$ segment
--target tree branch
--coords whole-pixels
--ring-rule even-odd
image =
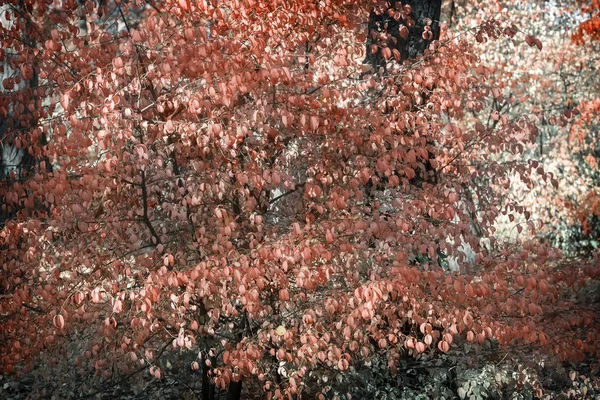
[[[277,196],[269,201],[269,204],[272,204],[276,202],[282,198],[291,194],[295,192],[302,187],[306,186],[305,185],[305,182],[297,185],[296,186],[294,189]]]
[[[148,197],[145,171],[141,171],[142,182],[141,185],[142,193],[143,215],[142,217],[145,224],[156,241],[155,245],[160,244],[160,239],[157,233],[152,225],[148,215]]]

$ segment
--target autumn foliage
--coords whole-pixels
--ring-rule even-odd
[[[575,42],[580,44],[587,40],[600,40],[600,2],[597,0],[592,0],[588,2],[584,2],[584,6],[581,11],[586,16],[584,21],[579,26],[576,32],[572,37]]]
[[[192,350],[199,357],[185,364],[222,388],[246,381],[261,397],[325,392],[327,377],[373,357],[383,357],[393,373],[403,357],[452,352],[457,341],[479,344],[495,340],[508,348],[523,344],[571,362],[599,356],[598,308],[578,306],[576,292],[596,281],[600,273],[593,259],[572,261],[534,236],[541,227],[527,208],[506,196],[514,179],[529,185],[558,186],[557,177],[535,159],[517,159],[539,137],[536,114],[506,115],[500,105],[512,101],[493,78],[497,66],[486,64],[474,49],[478,42],[515,40],[517,51],[540,51],[540,39],[493,18],[460,36],[441,26],[438,40],[424,32],[425,52],[415,58],[405,58],[385,33],[373,36],[364,29],[375,6],[410,28],[411,6],[350,0],[216,1],[167,0],[143,7],[144,2],[87,2],[80,8],[75,1],[11,4],[3,11],[13,22],[2,27],[2,57],[14,73],[4,79],[0,110],[8,125],[3,139],[37,160],[29,170],[9,172],[0,186],[4,212],[12,214],[0,232],[0,370],[4,373],[30,371],[41,358],[52,368],[105,378],[147,370],[158,379],[166,373],[161,357],[165,351]],[[513,229],[510,237],[496,234],[496,220],[506,218]],[[362,60],[384,60],[374,68]]]

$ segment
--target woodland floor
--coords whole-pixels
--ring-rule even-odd
[[[99,389],[89,390],[88,395],[81,392],[81,383],[75,381],[60,386],[54,381],[41,382],[38,374],[24,375],[19,378],[12,376],[0,376],[0,400],[53,399],[136,400],[163,400],[180,399],[184,400],[201,399],[201,376],[198,372],[178,370],[176,374],[169,374],[159,381],[146,375],[134,385],[128,380],[118,380],[113,384],[107,383]],[[585,362],[568,368],[540,369],[536,377],[542,384],[544,391],[543,399],[600,399],[600,375]],[[389,400],[460,399],[455,382],[445,388],[436,395],[431,389],[431,385],[417,386],[415,381],[411,389],[405,388],[400,396],[391,396],[372,395],[370,399],[384,398]],[[485,392],[482,388],[479,397],[467,392],[466,399],[537,399],[533,391],[526,388],[516,391],[510,384],[496,392]],[[465,383],[473,388],[478,385],[483,388],[482,382],[495,380],[492,376],[486,375],[481,370],[466,373],[472,381]],[[214,400],[224,400],[228,397],[226,392],[215,393]],[[243,394],[242,399],[259,399],[261,397]],[[577,371],[577,376],[573,381],[569,377],[569,371]],[[511,368],[499,369],[496,364],[491,370],[505,372]],[[432,383],[436,378],[422,377]],[[422,385],[424,380],[417,379]],[[439,385],[434,385],[439,389]]]

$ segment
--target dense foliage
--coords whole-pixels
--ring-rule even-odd
[[[250,397],[349,396],[355,383],[374,373],[385,387],[412,363],[446,360],[454,353],[478,360],[500,345],[516,357],[545,357],[562,362],[597,362],[600,349],[598,307],[595,289],[599,275],[595,246],[579,259],[555,246],[555,226],[568,220],[589,234],[589,215],[600,215],[600,200],[586,192],[587,203],[573,203],[574,213],[553,202],[557,191],[581,201],[580,191],[598,184],[567,186],[573,176],[560,172],[558,164],[593,166],[588,178],[596,178],[598,90],[570,105],[544,93],[560,83],[537,64],[566,69],[582,81],[598,82],[576,65],[548,64],[541,57],[581,57],[581,48],[569,43],[555,49],[539,40],[553,24],[544,19],[528,26],[518,15],[471,14],[468,4],[453,3],[447,24],[440,24],[440,1],[391,2],[346,0],[124,1],[1,1],[4,74],[0,99],[2,123],[2,228],[0,232],[0,372],[29,373],[45,362],[45,375],[80,381],[82,394],[116,377],[136,378],[146,371],[160,380],[177,364],[202,374],[204,399],[213,386],[238,397],[243,383]],[[543,134],[552,128],[559,139],[564,124],[580,146],[566,150],[564,140],[555,140],[542,151]],[[589,53],[579,66],[599,61]],[[528,383],[541,396],[542,384]]]

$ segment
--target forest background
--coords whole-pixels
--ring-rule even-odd
[[[598,395],[600,343],[598,242],[600,238],[599,130],[600,7],[598,1],[460,1],[416,0],[397,2],[364,0],[40,1],[0,1],[2,81],[0,138],[2,145],[0,197],[0,371],[6,396],[66,398],[118,397],[223,398],[575,398]]]

